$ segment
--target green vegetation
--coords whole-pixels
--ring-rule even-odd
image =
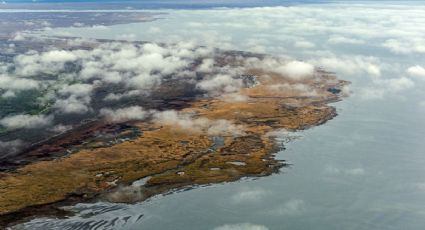
[[[19,114],[24,113],[33,115],[40,114],[43,112],[47,112],[49,104],[45,105],[39,103],[38,97],[42,96],[43,92],[35,90],[28,90],[24,91],[16,92],[16,96],[12,97],[0,97],[0,117],[4,117],[13,114]]]

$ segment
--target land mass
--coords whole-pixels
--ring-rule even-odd
[[[166,122],[153,115],[141,120],[133,120],[122,122],[114,122],[100,119],[91,121],[45,142],[37,144],[26,150],[25,154],[15,156],[4,165],[0,174],[0,225],[5,226],[39,215],[69,215],[60,206],[85,201],[104,200],[112,202],[139,202],[155,195],[190,186],[233,181],[246,177],[266,176],[279,171],[285,162],[274,159],[274,155],[282,146],[275,142],[275,137],[281,130],[294,131],[301,130],[322,124],[336,116],[336,109],[328,104],[340,100],[343,95],[343,88],[349,82],[339,80],[332,74],[316,67],[313,78],[292,78],[271,70],[258,69],[254,66],[246,69],[240,77],[243,86],[238,93],[221,96],[206,95],[201,92],[182,93],[187,91],[187,85],[183,86],[174,81],[164,82],[156,92],[174,92],[170,97],[151,105],[162,115],[167,114],[167,110],[174,109],[167,115],[186,114],[188,119],[183,122]],[[215,62],[237,67],[240,61],[233,52],[225,52],[216,58]],[[144,184],[133,184],[140,179],[146,180]],[[250,54],[244,54],[244,58],[249,58]]]

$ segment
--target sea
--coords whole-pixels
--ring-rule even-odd
[[[105,2],[111,6],[118,5],[129,11],[134,9],[162,13],[156,21],[97,27],[72,27],[48,29],[34,32],[47,36],[61,36],[175,43],[182,41],[225,49],[250,51],[306,61],[336,73],[338,78],[350,81],[350,95],[341,101],[331,104],[337,108],[338,116],[322,125],[290,134],[293,140],[286,143],[286,132],[276,139],[285,147],[275,155],[278,159],[285,160],[291,165],[281,169],[279,173],[267,177],[247,178],[234,182],[195,187],[156,196],[142,203],[130,204],[116,204],[104,202],[84,203],[68,207],[76,215],[65,218],[42,217],[20,224],[11,229],[80,229],[219,230],[239,229],[250,230],[322,230],[425,230],[425,26],[425,1],[321,1],[233,0],[229,1],[161,0],[157,1]],[[14,3],[11,8],[24,10],[36,5],[35,9],[73,9],[83,9],[85,5],[93,9],[105,9],[103,1],[91,1],[87,4],[80,1],[41,1],[42,7],[35,2]]]

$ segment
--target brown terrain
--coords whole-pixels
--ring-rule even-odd
[[[282,129],[293,131],[304,129],[324,123],[336,116],[336,109],[327,104],[341,99],[340,90],[347,82],[337,80],[334,75],[318,69],[315,78],[304,80],[294,80],[278,74],[257,69],[250,69],[245,73],[249,76],[255,76],[259,84],[242,89],[240,94],[247,98],[243,101],[235,101],[214,97],[201,97],[196,100],[184,101],[185,106],[180,109],[180,113],[195,114],[193,118],[223,119],[230,121],[240,129],[240,135],[213,135],[204,130],[194,131],[178,125],[166,124],[150,119],[119,124],[110,124],[103,122],[93,122],[82,128],[67,133],[46,144],[37,146],[30,150],[27,156],[34,156],[22,160],[16,169],[0,172],[0,225],[3,226],[36,215],[59,215],[65,213],[59,208],[64,204],[101,199],[116,202],[131,202],[142,201],[154,195],[194,185],[198,185],[234,181],[246,176],[266,176],[278,171],[285,163],[274,159],[273,154],[283,146],[278,146],[270,133]],[[312,96],[296,90],[281,90],[275,87],[281,84],[305,84],[316,91]],[[94,131],[107,133],[112,131],[117,134],[114,140],[97,139],[91,135]],[[144,185],[136,187],[130,185],[135,181],[143,178],[148,178]],[[72,151],[66,151],[71,146]],[[180,103],[176,98],[175,103]]]

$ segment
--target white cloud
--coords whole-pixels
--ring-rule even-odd
[[[296,80],[300,80],[314,77],[315,67],[311,64],[305,62],[294,60],[290,61],[276,58],[270,58],[268,57],[261,60],[257,58],[250,58],[245,61],[247,63],[244,65],[248,68],[258,68],[270,72],[274,72],[283,75],[283,77],[291,78]]]
[[[409,67],[406,71],[410,76],[420,79],[425,80],[425,68],[419,65],[417,65]]]
[[[261,225],[257,225],[249,223],[240,223],[238,224],[228,224],[224,225],[214,228],[214,230],[267,230],[269,229],[265,226]]]
[[[22,32],[19,32],[15,33],[15,34],[11,40],[14,41],[22,41],[26,39],[26,37]]]
[[[244,102],[248,100],[250,98],[247,96],[243,95],[238,92],[234,92],[236,93],[230,93],[222,94],[219,98],[224,101],[229,102]]]
[[[380,65],[379,60],[373,57],[353,56],[344,55],[340,57],[331,56],[327,57],[323,57],[316,59],[310,61],[318,66],[324,67],[327,70],[331,71],[335,71],[339,75],[359,75],[366,74],[371,77],[381,77],[381,69]]]
[[[104,100],[107,101],[117,101],[123,98],[132,97],[137,96],[142,94],[143,93],[139,90],[130,90],[124,93],[109,93],[109,94],[105,96]]]
[[[381,70],[379,66],[372,64],[371,64],[367,66],[366,71],[369,75],[374,76],[381,76]]]
[[[89,84],[73,84],[71,85],[63,85],[61,89],[58,92],[63,95],[72,95],[76,97],[78,97],[87,96],[91,94],[93,89],[93,85]]]
[[[22,90],[35,89],[39,87],[39,82],[35,80],[26,78],[22,78],[15,76],[0,75],[0,89]]]
[[[0,141],[0,153],[3,155],[0,157],[4,157],[11,154],[17,153],[24,145],[23,141],[19,140],[7,141]]]
[[[141,120],[147,117],[147,113],[142,107],[138,106],[132,106],[130,107],[122,108],[114,110],[105,108],[100,110],[100,114],[106,118],[108,120],[114,122],[122,122],[132,120]]]
[[[117,35],[116,38],[118,40],[132,41],[136,40],[136,35],[131,33],[129,34],[125,34]]]
[[[232,202],[237,203],[256,202],[260,201],[267,195],[267,191],[263,190],[265,189],[257,188],[244,188],[244,189],[231,196],[231,198]]]
[[[53,107],[57,109],[62,113],[67,113],[82,114],[86,113],[91,110],[90,109],[88,105],[91,101],[90,97],[86,97],[80,98],[73,96],[68,97],[70,98],[64,99],[57,99],[54,104]]]
[[[385,41],[382,46],[389,49],[391,51],[398,54],[402,54],[421,53],[425,53],[425,44],[424,46],[425,39],[420,40],[414,39],[402,38],[394,39],[392,38]]]
[[[369,87],[360,89],[356,94],[360,97],[358,98],[360,98],[364,100],[372,100],[383,99],[386,93],[387,92],[383,89],[379,88],[374,88]]]
[[[307,41],[297,41],[294,43],[294,47],[299,48],[306,48],[306,49],[310,48],[314,48],[315,46],[315,44],[311,42]]]
[[[314,66],[310,64],[304,62],[298,61],[292,61],[276,69],[275,71],[281,73],[285,76],[296,79],[301,79],[310,78],[313,76],[314,70]]]
[[[424,8],[407,8],[403,6],[383,6],[378,7],[365,5],[339,6],[311,6],[301,5],[288,7],[263,7],[243,9],[216,9],[199,12],[188,10],[170,13],[169,17],[174,20],[156,21],[155,26],[155,32],[150,35],[134,32],[139,39],[172,42],[186,40],[199,44],[210,45],[216,47],[230,47],[237,50],[254,50],[281,55],[292,55],[316,66],[322,66],[327,70],[335,72],[341,79],[349,79],[353,77],[368,77],[373,80],[356,90],[354,95],[364,99],[377,99],[401,93],[415,86],[414,82],[395,76],[402,76],[400,64],[394,63],[394,59],[387,59],[389,55],[421,54],[425,51],[425,29],[416,25],[425,24]],[[413,68],[407,74],[421,79],[420,69],[416,67],[416,73]],[[280,73],[291,73],[288,68],[281,67]],[[148,31],[152,25],[142,25],[142,31]],[[234,98],[245,100],[241,97],[223,96],[223,100]],[[212,67],[209,62],[201,67],[207,70]],[[213,91],[209,94],[221,95],[219,91]],[[185,32],[196,27],[195,31],[189,34]],[[277,70],[276,66],[263,68]],[[258,24],[262,26],[257,27],[247,26]],[[283,62],[277,62],[283,67]],[[390,54],[383,49],[390,50]],[[385,78],[381,81],[375,80]]]
[[[207,58],[202,61],[201,65],[198,66],[198,71],[203,72],[211,72],[214,64],[214,60],[210,58]]]
[[[161,29],[157,27],[153,27],[153,26],[149,28],[148,33],[157,33],[161,32]]]
[[[425,29],[416,25],[425,23],[424,8],[412,9],[400,7],[385,7],[377,8],[364,5],[358,5],[353,7],[339,6],[330,7],[324,6],[302,6],[238,9],[219,9],[200,11],[179,11],[168,14],[174,19],[154,22],[155,28],[149,22],[122,33],[124,36],[141,38],[138,29],[144,34],[151,33],[145,40],[166,41],[189,41],[166,46],[155,44],[123,44],[111,41],[100,45],[88,40],[75,42],[93,44],[94,49],[50,50],[42,52],[33,51],[16,57],[12,63],[17,67],[14,73],[5,73],[7,68],[2,67],[1,86],[3,96],[13,96],[17,90],[40,88],[50,88],[50,83],[34,81],[32,77],[37,74],[51,78],[56,75],[59,79],[48,79],[60,85],[54,85],[55,92],[48,95],[58,112],[77,113],[90,112],[92,91],[73,89],[70,82],[86,85],[94,91],[98,85],[107,86],[124,85],[122,90],[117,92],[108,92],[105,96],[105,101],[118,100],[135,95],[147,95],[164,81],[164,77],[178,79],[182,76],[192,76],[191,80],[210,95],[217,96],[224,100],[236,99],[240,101],[247,99],[237,93],[242,86],[236,77],[240,72],[218,67],[213,58],[214,49],[195,46],[199,44],[207,44],[215,47],[264,51],[280,55],[291,55],[306,59],[307,63],[301,62],[275,59],[267,63],[263,60],[256,61],[263,70],[271,70],[297,79],[312,76],[314,71],[313,65],[325,67],[325,70],[336,71],[340,78],[346,79],[352,76],[367,76],[373,79],[355,93],[363,98],[382,98],[414,87],[416,83],[406,77],[394,77],[403,75],[393,69],[401,68],[384,57],[374,57],[369,55],[387,55],[383,48],[398,54],[422,54]],[[215,122],[212,128],[209,120],[207,125],[198,125],[197,128],[210,129],[212,133],[223,132],[226,121]],[[81,63],[82,71],[71,75],[64,74],[64,62],[72,62],[77,65]],[[305,85],[278,85],[274,89],[289,89],[314,94]],[[104,36],[115,32],[107,27],[98,27],[96,31],[81,29],[89,34]],[[423,66],[412,66],[407,71],[408,76],[423,78]],[[201,82],[195,82],[195,69],[208,73],[214,70],[219,73],[212,73]],[[192,33],[187,33],[186,26],[198,28]],[[333,44],[344,44],[344,50]],[[194,17],[200,20],[190,24]],[[311,49],[294,49],[295,46]],[[258,25],[253,32],[253,25]],[[201,59],[207,57],[197,66]]]
[[[397,92],[412,88],[416,85],[415,84],[413,81],[406,77],[400,77],[402,78],[390,79],[385,81],[382,83],[388,87],[387,89],[391,92]]]
[[[11,90],[8,90],[2,94],[1,97],[6,98],[11,98],[16,96],[15,92]]]
[[[77,27],[82,27],[86,25],[84,23],[76,22],[72,24],[74,25],[72,26]]]
[[[71,125],[67,125],[60,124],[56,125],[52,128],[50,129],[54,132],[58,133],[62,133],[64,132],[72,129],[72,126]]]
[[[299,94],[305,96],[316,96],[317,94],[316,90],[305,84],[298,83],[292,84],[285,83],[283,84],[275,84],[270,86],[269,88],[274,91],[283,91],[290,92],[294,94]]]
[[[40,58],[42,62],[51,62],[49,63],[66,62],[74,61],[78,58],[77,57],[74,53],[70,51],[60,50],[54,50],[43,53]]]
[[[129,86],[139,89],[143,89],[148,90],[152,88],[157,85],[159,85],[161,81],[161,77],[157,75],[145,74],[141,74],[134,77],[133,77],[127,82]]]
[[[53,117],[49,116],[41,115],[24,115],[20,114],[22,115],[14,115],[5,117],[0,120],[0,125],[1,125],[9,129],[28,128],[39,128],[51,124],[52,122]]]
[[[288,45],[292,48],[298,40],[298,47],[309,48],[313,43],[318,47],[326,44],[367,45],[372,47],[383,48],[396,53],[425,53],[424,36],[425,30],[420,26],[425,22],[424,11],[423,7],[388,6],[382,5],[378,7],[366,4],[349,6],[345,5],[337,6],[324,4],[320,6],[301,5],[288,7],[263,7],[236,9],[218,9],[206,10],[199,12],[191,10],[183,10],[170,13],[169,17],[173,20],[156,21],[154,29],[151,23],[144,25],[138,24],[128,30],[132,32],[138,29],[140,33],[134,32],[138,39],[172,43],[184,40],[197,42],[200,44],[223,48],[230,46],[234,48],[250,50],[254,47],[264,47],[267,52],[274,51],[278,53],[283,49],[276,49],[276,46],[283,47]],[[84,31],[96,37],[97,33],[110,34],[114,31],[92,31],[88,29]],[[280,44],[276,41],[286,41],[286,44]],[[259,42],[252,43],[255,40]]]
[[[240,79],[236,79],[229,75],[223,74],[218,74],[218,75],[208,78],[202,81],[197,84],[197,87],[208,92],[211,96],[216,96],[220,95],[224,93],[233,93],[238,91],[243,85],[242,80]]]
[[[305,208],[305,204],[306,205],[304,201],[299,199],[291,199],[281,205],[278,206],[269,211],[270,216],[271,215],[284,216],[291,216],[300,215],[304,212]]]
[[[365,41],[363,40],[358,39],[354,38],[349,38],[344,36],[338,35],[332,35],[327,41],[328,43],[333,44],[349,44],[360,45],[365,44]]]
[[[167,110],[169,111],[154,112],[153,116],[156,121],[163,124],[178,126],[182,129],[197,133],[201,132],[205,132],[210,135],[214,136],[221,135],[226,135],[239,136],[244,134],[242,126],[233,124],[232,122],[223,119],[215,120],[211,120],[207,118],[201,117],[194,117],[193,115],[182,113],[172,110]]]
[[[15,96],[17,90],[42,89],[50,89],[39,101],[51,103],[57,112],[81,114],[92,112],[92,93],[99,88],[106,89],[110,84],[115,84],[114,89],[118,88],[118,92],[111,92],[105,96],[105,101],[118,100],[131,96],[148,94],[161,84],[162,79],[172,73],[177,77],[195,76],[195,71],[187,68],[200,58],[211,54],[211,50],[203,47],[196,47],[189,43],[181,43],[165,46],[150,43],[146,43],[141,45],[116,42],[108,42],[100,43],[87,39],[81,39],[74,45],[89,44],[95,48],[87,49],[32,51],[16,56],[11,63],[1,63],[0,76],[0,89],[6,90],[1,94],[3,98]],[[207,60],[203,63],[212,62]]]
[[[108,30],[110,29],[106,26],[102,25],[93,25],[91,28],[91,29],[100,31],[104,30]]]

